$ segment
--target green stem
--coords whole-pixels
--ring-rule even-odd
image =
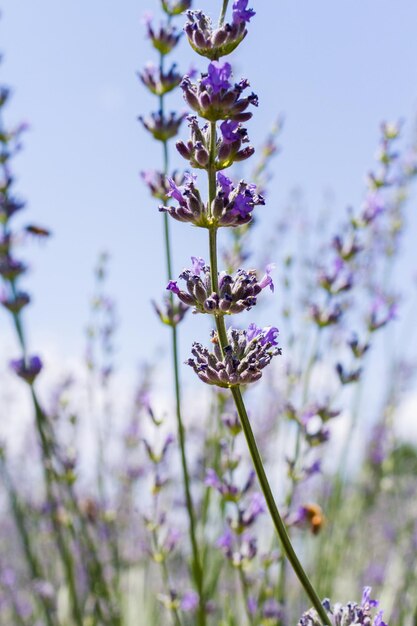
[[[272,493],[264,468],[263,464],[251,426],[239,387],[232,387],[231,390],[235,403],[255,469],[266,502],[274,525],[285,553],[292,566],[295,573],[309,598],[324,624],[331,626],[330,620],[315,590],[301,564],[293,547],[285,526],[279,512]]]
[[[285,504],[286,510],[289,511],[294,500],[298,484],[297,468],[301,452],[302,442],[302,430],[300,425],[297,421],[297,429],[295,447],[293,461],[293,470],[291,476],[291,481]],[[314,365],[317,359],[320,342],[321,332],[321,328],[317,328],[313,346],[312,352],[309,358],[305,372],[303,385],[301,405],[304,408],[308,400],[312,373]],[[287,560],[282,558],[280,569],[279,592],[279,600],[284,606],[286,596],[287,566]]]
[[[229,0],[223,0],[223,4],[221,12],[219,19],[219,27],[222,27],[224,23],[227,10],[229,2]]]
[[[235,385],[231,389],[237,412],[239,416],[256,473],[275,528],[285,553],[293,568],[301,584],[324,624],[331,626],[330,620],[316,592],[302,566],[296,554],[274,499],[251,426],[239,387]],[[210,146],[210,158],[208,166],[209,190],[208,206],[210,214],[212,203],[215,197],[216,191],[215,179],[216,171],[215,159],[216,155],[216,123],[211,121]],[[218,292],[217,232],[217,227],[213,226],[209,228],[209,241],[211,276],[211,287],[214,292]],[[220,347],[223,354],[228,343],[226,327],[223,315],[216,315],[215,320]],[[227,8],[227,1],[223,9]]]

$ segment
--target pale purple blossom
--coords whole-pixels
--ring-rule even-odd
[[[237,24],[244,22],[249,22],[252,17],[256,14],[252,9],[248,9],[247,7],[249,0],[236,0],[233,4],[233,22]]]
[[[210,88],[213,94],[217,94],[223,90],[228,90],[231,86],[230,80],[232,73],[231,65],[227,62],[222,63],[218,61],[212,61],[209,65],[207,75],[202,79],[201,84],[206,87]]]

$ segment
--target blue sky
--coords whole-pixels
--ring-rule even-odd
[[[144,36],[141,18],[146,9],[158,13],[158,1],[60,0],[3,0],[0,39],[5,61],[1,68],[1,81],[13,86],[15,94],[8,112],[8,121],[27,120],[32,127],[25,139],[25,150],[16,162],[20,192],[29,202],[25,219],[51,227],[55,237],[45,246],[34,246],[24,252],[34,265],[26,283],[35,300],[28,319],[33,349],[39,349],[41,340],[53,342],[57,349],[72,355],[83,350],[83,334],[92,286],[92,268],[100,250],[107,249],[113,254],[110,289],[118,300],[120,322],[119,359],[130,368],[161,344],[161,329],[148,302],[163,293],[165,284],[161,217],[138,177],[139,170],[160,165],[160,150],[138,124],[136,117],[155,108],[155,99],[147,94],[134,73],[148,60],[155,56]],[[301,187],[311,212],[321,210],[327,192],[332,191],[336,212],[360,203],[364,175],[372,164],[380,120],[406,118],[405,134],[412,136],[417,105],[417,3],[413,0],[364,0],[353,2],[328,0],[252,1],[258,15],[250,24],[249,35],[233,59],[236,76],[246,75],[260,98],[260,106],[248,128],[254,145],[259,145],[278,114],[285,115],[285,128],[280,140],[282,152],[274,162],[274,185],[260,230],[262,234],[282,213],[291,189]],[[178,273],[192,255],[206,255],[205,234],[174,223],[175,265]],[[192,62],[205,66],[188,48],[184,40],[176,58],[185,71]],[[198,6],[218,14],[221,2],[204,1]],[[194,319],[185,334],[188,345],[197,323]],[[0,321],[2,330],[9,322],[3,314]],[[183,106],[179,95],[171,106]]]

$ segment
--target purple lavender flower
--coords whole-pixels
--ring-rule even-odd
[[[229,482],[224,478],[220,479],[220,478],[214,469],[210,468],[206,471],[205,485],[213,488],[217,490],[222,496],[226,501],[231,501],[236,502],[241,498],[241,493],[238,487]]]
[[[10,361],[10,366],[13,371],[21,378],[27,382],[32,385],[34,381],[40,372],[43,366],[41,359],[37,356],[32,356],[25,360],[23,358]]]
[[[167,196],[172,198],[181,204],[185,204],[185,201],[181,188],[177,185],[173,179],[168,177],[167,180],[169,186],[169,190],[167,194]]]
[[[234,85],[230,84],[231,72],[231,64],[214,61],[209,66],[207,74],[203,74],[202,78],[197,84],[193,84],[188,76],[184,77],[181,86],[185,99],[189,106],[202,117],[211,121],[225,120],[229,119],[240,122],[244,122],[250,119],[253,114],[247,111],[250,104],[258,106],[258,97],[253,93],[246,97],[242,98],[242,93],[249,85],[248,81],[244,79]]]
[[[248,341],[252,341],[257,338],[263,346],[268,343],[275,346],[278,345],[277,337],[279,332],[277,328],[273,327],[267,327],[263,328],[257,327],[253,322],[248,326],[247,337]]]
[[[271,274],[275,267],[275,264],[271,263],[266,266],[265,270],[265,274],[261,281],[259,283],[262,289],[266,288],[268,285],[272,293],[273,291],[274,293],[274,285],[273,280],[271,276]]]
[[[170,299],[169,297],[164,300],[163,306],[158,305],[155,301],[152,302],[154,309],[157,314],[162,322],[163,323],[169,326],[177,326],[184,318],[189,309],[190,308],[181,301],[177,303],[173,302],[171,297]]]
[[[249,142],[247,131],[238,122],[231,120],[226,120],[220,126],[221,134],[217,140],[215,164],[217,171],[229,167],[232,163],[243,161],[250,157],[254,153],[254,149],[252,145],[242,146]],[[178,152],[190,163],[193,168],[207,169],[210,157],[210,129],[207,123],[201,129],[196,116],[190,115],[188,118],[191,131],[190,139],[186,142],[182,141],[178,141],[176,145]]]
[[[263,605],[262,613],[265,620],[278,620],[282,619],[283,614],[283,610],[281,605],[273,598],[269,598]]]
[[[171,177],[167,177],[164,173],[153,170],[147,170],[140,173],[140,175],[147,186],[152,196],[164,202],[168,202],[169,195],[171,188],[169,181],[177,188],[181,186],[184,182],[184,176],[174,171]]]
[[[217,194],[212,207],[213,216],[215,216],[223,226],[230,225],[234,226],[241,225],[250,221],[252,211],[255,206],[265,204],[264,198],[257,194],[257,190],[256,185],[250,184],[240,181],[238,185],[234,186],[231,180],[220,172],[217,175]]]
[[[177,281],[170,280],[168,283],[167,287],[167,291],[168,290],[177,295],[181,292],[180,291],[177,284]]]
[[[250,0],[235,0],[233,4],[233,22],[237,24],[244,22],[249,22],[252,17],[257,13],[251,9],[247,9],[248,1]]]
[[[186,283],[187,291],[181,290],[178,286],[177,281],[170,280],[166,288],[176,295],[184,304],[195,307],[193,312],[225,314],[235,314],[250,309],[256,305],[257,297],[262,290],[268,286],[274,288],[270,274],[272,267],[268,266],[265,276],[259,281],[255,270],[246,271],[240,268],[233,276],[223,272],[219,276],[219,293],[212,292],[210,267],[206,265],[204,259],[192,257],[192,270],[185,269],[179,277]]]
[[[201,81],[201,85],[210,89],[211,93],[218,94],[223,90],[228,90],[231,86],[230,80],[232,73],[231,65],[227,62],[222,63],[218,61],[214,61],[209,64],[207,74]]]
[[[275,355],[281,354],[281,349],[277,347],[276,337],[279,331],[275,328],[268,327],[261,330],[251,337],[249,332],[243,330],[229,329],[228,334],[229,345],[225,349],[223,354],[218,342],[217,333],[212,333],[212,341],[215,351],[211,353],[199,343],[194,343],[192,349],[193,358],[188,360],[187,364],[191,366],[202,381],[208,384],[223,387],[231,387],[255,382],[261,378],[263,368],[267,366]]]
[[[303,467],[303,472],[306,478],[308,478],[315,475],[319,473],[321,473],[322,467],[322,463],[321,459],[318,459],[314,461],[309,465]]]
[[[226,176],[220,172],[220,173],[217,174],[217,182],[220,188],[222,195],[223,193],[225,197],[228,197],[231,193],[234,188],[232,181]]]
[[[362,598],[361,603],[364,608],[375,608],[379,606],[379,602],[376,600],[371,599],[370,595],[372,590],[372,588],[368,586],[365,586],[363,590]]]
[[[331,623],[338,624],[343,624],[343,626],[387,626],[383,620],[383,612],[381,611],[375,614],[373,610],[378,606],[378,602],[370,599],[371,588],[365,586],[361,604],[350,602],[346,605],[338,604],[332,605],[328,599],[324,600],[322,604],[329,616]],[[315,609],[311,609],[303,614],[297,626],[322,626],[322,622]]]
[[[197,226],[206,227],[213,225],[235,227],[248,223],[252,218],[253,207],[265,204],[263,197],[257,194],[256,186],[240,181],[237,186],[233,185],[232,181],[219,171],[217,175],[217,194],[211,208],[211,216],[201,199],[201,195],[195,185],[195,179],[190,177],[183,187],[179,188],[176,184],[169,180],[171,187],[170,195],[179,203],[178,207],[172,205],[168,206],[160,206],[160,210],[168,212],[174,219],[183,222],[189,222]]]
[[[195,257],[193,256],[191,257],[192,265],[192,270],[196,276],[200,276],[201,272],[205,270],[206,264],[203,258],[199,257]]]
[[[239,130],[239,123],[235,121],[231,120],[226,120],[220,125],[220,129],[223,139],[223,141],[228,144],[236,141],[239,137],[238,128]]]
[[[258,517],[266,511],[266,505],[264,497],[261,493],[253,493],[249,501],[248,505],[239,512],[239,528],[242,532],[242,530],[249,527],[254,524]]]

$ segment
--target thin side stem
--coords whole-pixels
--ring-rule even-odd
[[[178,333],[177,328],[174,324],[171,328],[171,347],[173,367],[178,441],[179,443],[185,498],[189,524],[189,530],[192,553],[192,573],[199,596],[198,626],[205,626],[206,622],[205,613],[204,580],[196,533],[196,522],[190,484],[190,476],[186,452],[186,436],[182,416],[180,375],[179,368]],[[168,215],[164,212],[164,239],[167,279],[169,280],[173,278],[172,249]],[[167,176],[169,168],[169,161],[168,142],[163,141],[163,171]],[[160,96],[160,103],[161,114],[164,112],[164,97]],[[160,64],[161,71],[163,71],[163,55],[161,55]],[[173,305],[173,293],[169,294],[171,305]]]
[[[43,467],[46,490],[47,500],[53,507],[51,518],[55,539],[65,572],[65,574],[72,606],[72,612],[75,623],[79,626],[83,626],[83,618],[76,588],[74,561],[71,552],[68,548],[60,521],[57,519],[54,508],[56,503],[56,499],[53,492],[52,457],[49,441],[44,429],[45,421],[45,417],[39,403],[33,386],[31,386],[31,395],[35,411],[37,429],[40,437],[43,460]]]
[[[162,574],[163,582],[168,594],[170,593],[171,587],[168,568],[165,559],[162,559],[161,563],[161,570]],[[177,608],[173,607],[172,610],[172,616],[175,626],[182,626],[182,624]],[[157,552],[159,549],[158,543],[158,539],[155,529],[152,533],[152,539],[154,548]]]
[[[174,372],[178,434],[179,440],[186,501],[186,505],[188,513],[191,544],[193,556],[193,572],[200,599],[199,624],[204,625],[206,621],[205,616],[203,577],[198,545],[196,535],[196,525],[193,505],[191,493],[186,448],[185,432],[181,415],[181,402],[179,372],[178,346],[177,331],[176,327],[172,327],[172,341]]]

